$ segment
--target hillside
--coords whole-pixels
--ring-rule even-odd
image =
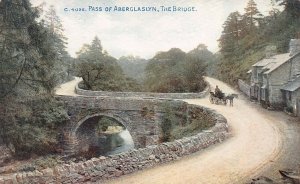
[[[276,46],[276,53],[283,53],[288,52],[289,41],[294,38],[299,37],[300,27],[300,0],[282,1],[279,5],[284,7],[282,12],[280,11],[274,6],[267,16],[263,16],[258,10],[254,1],[250,0],[243,15],[238,12],[234,12],[229,15],[223,26],[223,31],[219,41],[221,60],[217,70],[218,78],[232,85],[236,85],[238,79],[248,80],[247,72],[255,62],[265,57],[266,49],[269,46]]]

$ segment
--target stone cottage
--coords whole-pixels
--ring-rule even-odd
[[[281,89],[283,93],[283,99],[285,103],[286,110],[292,112],[295,116],[299,116],[300,118],[300,76],[297,77],[297,78],[292,81],[289,82],[281,88]]]
[[[299,88],[297,87],[300,74],[300,39],[292,39],[290,42],[290,46],[289,53],[279,54],[275,54],[275,52],[267,52],[266,57],[252,66],[251,75],[250,97],[255,100],[259,101],[263,106],[276,108],[281,109],[294,103],[298,101],[300,97],[298,92]],[[275,49],[268,49],[271,50],[277,50]],[[286,96],[290,94],[292,96]]]

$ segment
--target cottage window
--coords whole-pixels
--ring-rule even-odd
[[[293,92],[288,91],[288,98],[291,102],[291,95],[292,97],[291,93]]]

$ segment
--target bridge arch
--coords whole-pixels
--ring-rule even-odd
[[[117,152],[117,153],[128,150],[134,148],[137,143],[136,141],[135,134],[132,130],[130,120],[123,116],[121,117],[116,113],[116,114],[109,112],[102,112],[100,113],[90,114],[86,116],[78,121],[73,123],[73,125],[70,130],[71,132],[69,140],[66,145],[67,150],[72,154],[78,154],[88,156],[93,155],[95,156],[104,154],[108,154]],[[108,126],[119,126],[123,127],[123,131],[119,129],[115,133],[111,132],[101,131],[101,124],[98,123],[102,118],[106,118],[110,119],[109,124],[112,123],[112,124]]]
[[[75,135],[79,127],[88,120],[92,118],[99,117],[107,117],[112,119],[119,123],[121,125],[130,132],[132,131],[132,129],[130,125],[131,124],[129,119],[125,119],[119,116],[112,113],[94,113],[96,114],[88,115],[86,116],[77,122],[74,127],[72,131],[74,134]]]

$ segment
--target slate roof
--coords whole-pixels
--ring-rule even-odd
[[[276,55],[275,58],[275,62],[271,64],[270,64],[265,68],[264,66],[264,69],[266,69],[268,70],[264,72],[264,74],[268,74],[275,70],[276,69],[280,66],[285,63],[289,60],[295,56],[290,56],[290,53],[286,53],[284,54]]]
[[[300,76],[297,77],[297,78],[290,82],[289,82],[280,89],[287,91],[291,91],[291,92],[295,91],[300,88]]]
[[[281,54],[273,56],[269,58],[265,58],[259,61],[253,65],[252,66],[262,67],[263,71],[264,71],[263,74],[268,74],[272,72],[277,69],[277,68],[291,59],[299,55],[300,55],[300,52],[296,54],[291,56],[290,53]]]
[[[290,53],[287,53],[283,54],[275,55],[269,58],[265,58],[258,62],[252,66],[263,67],[264,72],[262,73],[266,74],[270,73],[293,57],[295,56],[290,56]]]

